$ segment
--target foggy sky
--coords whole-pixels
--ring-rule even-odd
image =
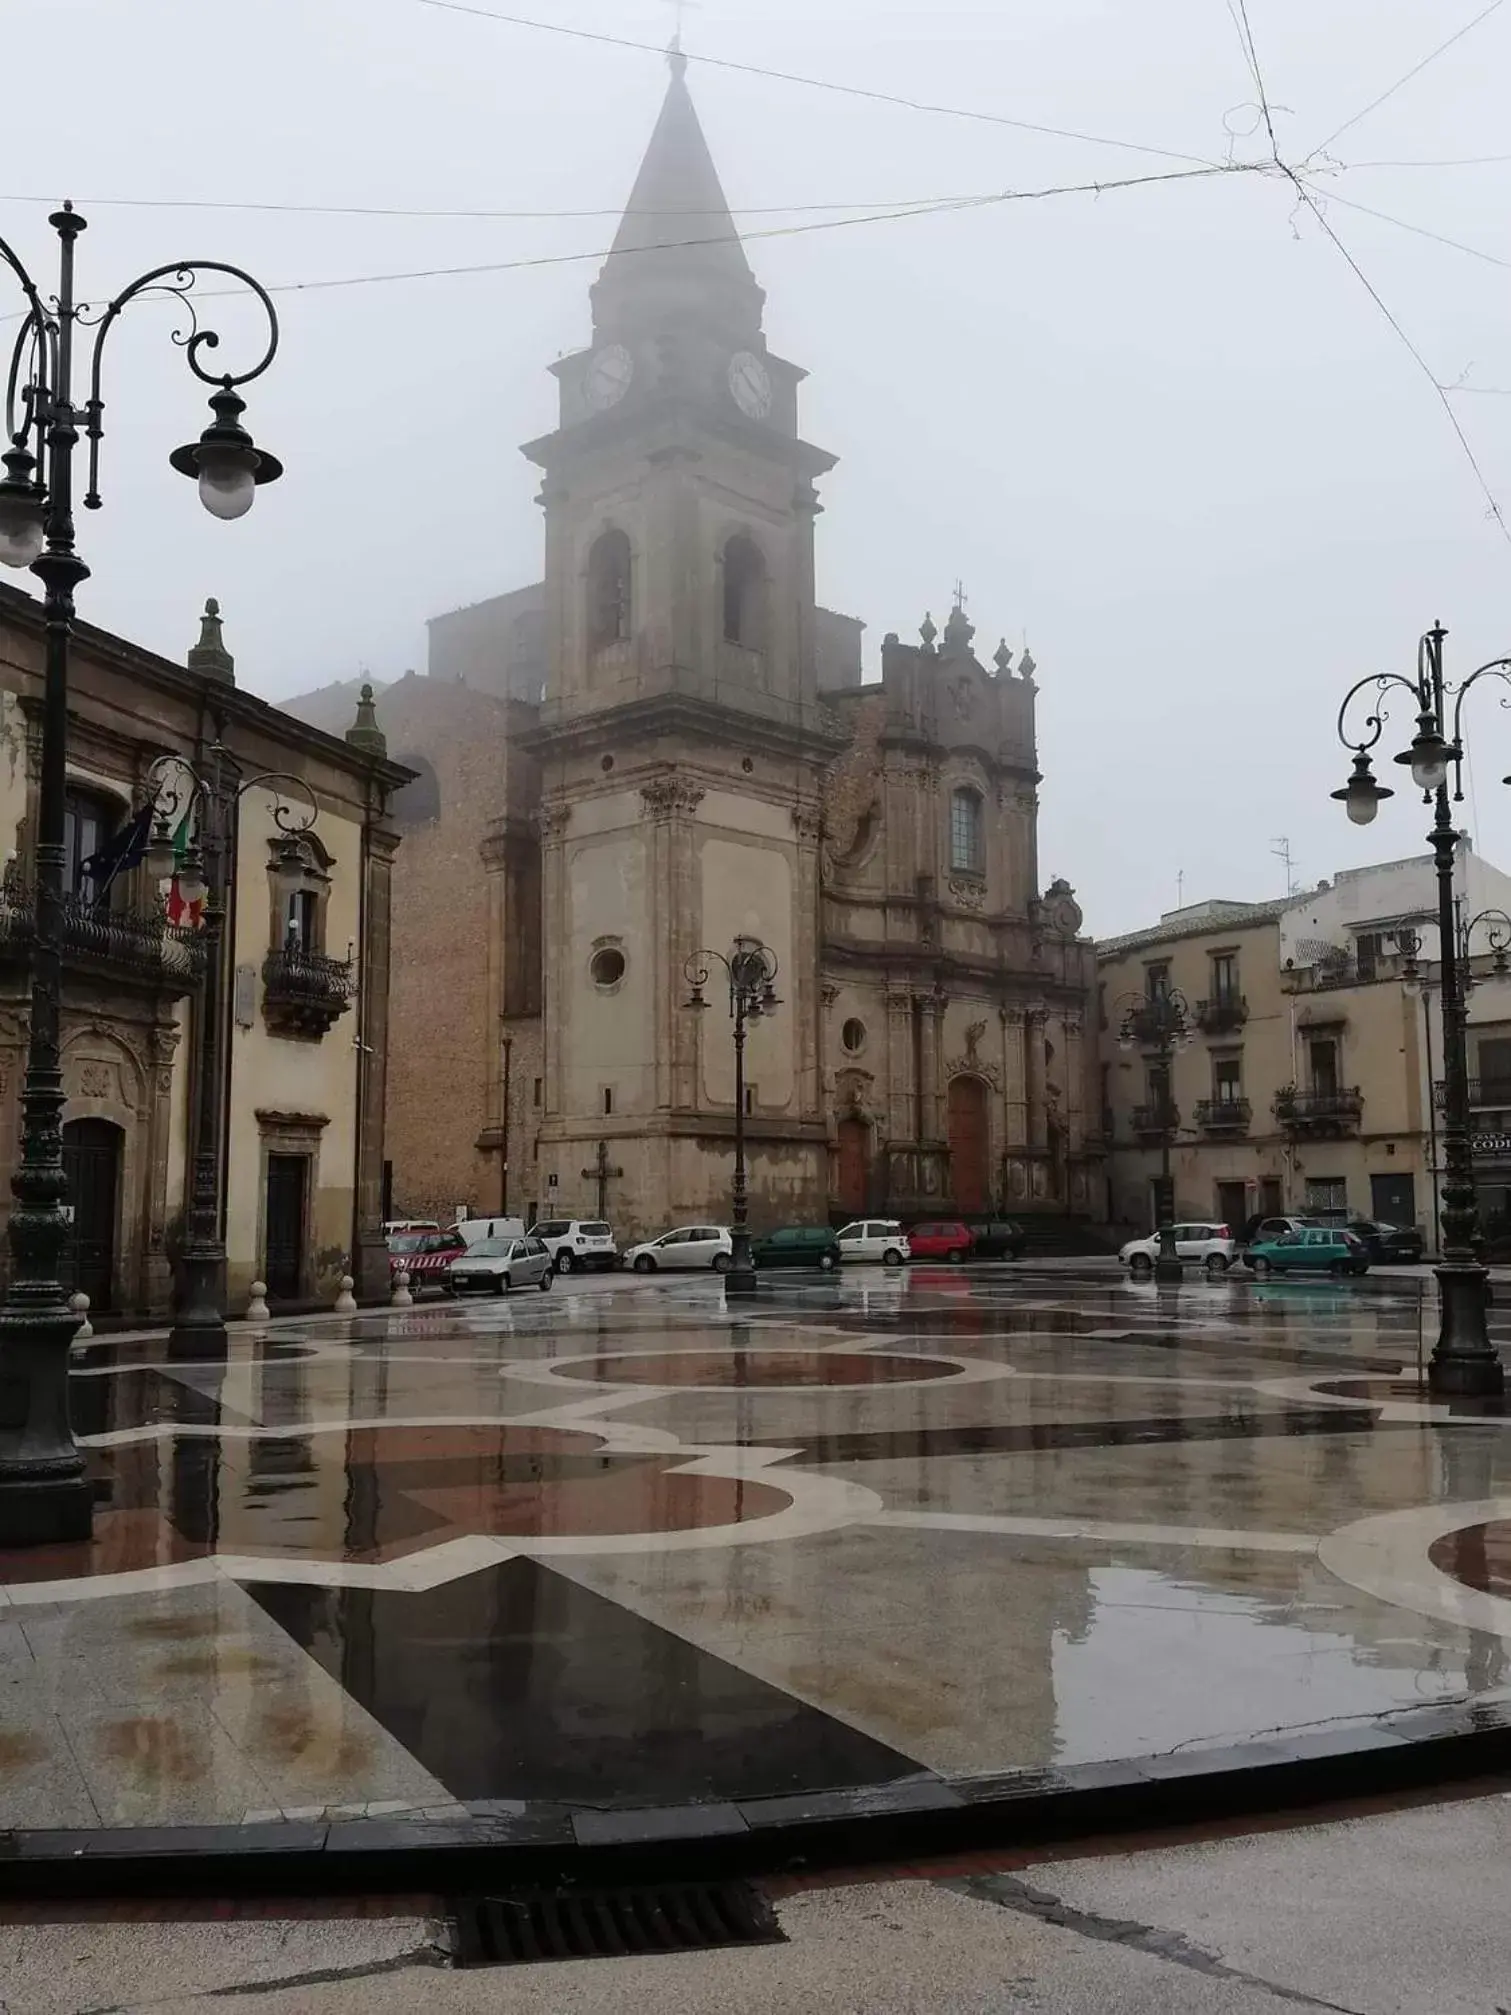
[[[840,456],[819,524],[820,599],[867,622],[868,672],[889,629],[910,637],[959,575],[987,658],[1000,635],[1032,644],[1041,682],[1042,868],[1076,886],[1099,933],[1141,927],[1184,895],[1260,898],[1284,892],[1271,837],[1287,835],[1303,882],[1341,867],[1421,851],[1428,821],[1403,792],[1358,834],[1328,799],[1348,763],[1333,739],[1341,694],[1355,677],[1412,664],[1417,634],[1441,615],[1457,670],[1511,649],[1511,557],[1430,385],[1347,266],[1280,178],[1233,177],[753,240],[772,347],[810,369],[803,432]],[[387,0],[10,0],[0,13],[7,83],[0,232],[49,279],[48,203],[69,194],[86,214],[81,291],[99,299],[147,266],[184,255],[245,264],[272,286],[600,251],[609,243],[666,84],[655,57]],[[165,456],[209,415],[170,335],[167,306],[140,304],[110,340],[104,509],[82,517],[81,615],[175,656],[196,637],[196,610],[218,595],[243,684],[273,699],[351,674],[424,666],[424,618],[540,576],[537,483],[516,447],[554,423],[548,363],[588,336],[594,262],[278,295],[283,349],[267,377],[249,389],[248,423],[288,472],[230,526],[210,521]],[[1231,126],[1246,135],[1255,97],[1225,0],[1000,0],[994,7],[877,7],[875,0],[713,0],[688,14],[688,49],[1224,160]],[[1152,156],[883,106],[693,64],[688,75],[732,207],[875,204],[1108,179],[1183,165]],[[1443,0],[1248,0],[1283,154],[1296,161],[1477,10]],[[1505,271],[1333,203],[1327,218],[1441,379],[1511,390]],[[1353,163],[1502,152],[1511,5],[1336,142]],[[1511,167],[1357,168],[1322,180],[1338,196],[1510,258],[1505,216]],[[1511,866],[1511,717],[1482,689],[1471,722],[1475,800],[1462,809],[1483,852]],[[605,211],[601,217],[473,221],[110,207],[103,200]],[[518,0],[543,19],[664,42],[670,10],[652,0]],[[1511,397],[1454,399],[1492,489],[1511,514]],[[259,337],[242,303],[215,304],[230,359]],[[1262,136],[1231,141],[1235,159],[1262,158]],[[1409,739],[1408,709],[1391,721],[1389,752]]]

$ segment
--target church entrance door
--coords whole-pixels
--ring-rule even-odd
[[[989,1206],[989,1134],[986,1087],[979,1078],[962,1076],[951,1079],[948,1090],[948,1135],[951,1154],[951,1183],[955,1208],[964,1214],[983,1213]]]
[[[868,1207],[869,1173],[869,1129],[864,1121],[853,1117],[840,1120],[838,1127],[838,1201],[841,1209],[850,1216],[862,1215]]]

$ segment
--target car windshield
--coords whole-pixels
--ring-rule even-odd
[[[469,1250],[469,1257],[499,1257],[507,1255],[515,1242],[513,1238],[499,1237],[490,1237],[475,1242]]]
[[[419,1251],[433,1234],[419,1233],[406,1233],[391,1236],[387,1243],[390,1252],[402,1253]]]

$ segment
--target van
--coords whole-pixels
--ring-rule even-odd
[[[522,1238],[527,1234],[523,1219],[507,1216],[461,1219],[452,1227],[462,1238],[469,1248],[486,1238]]]

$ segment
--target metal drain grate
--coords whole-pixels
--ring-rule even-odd
[[[454,1959],[460,1968],[678,1952],[746,1944],[786,1942],[768,1901],[746,1882],[713,1883],[684,1883],[595,1891],[530,1891],[508,1896],[464,1899],[451,1907]]]

